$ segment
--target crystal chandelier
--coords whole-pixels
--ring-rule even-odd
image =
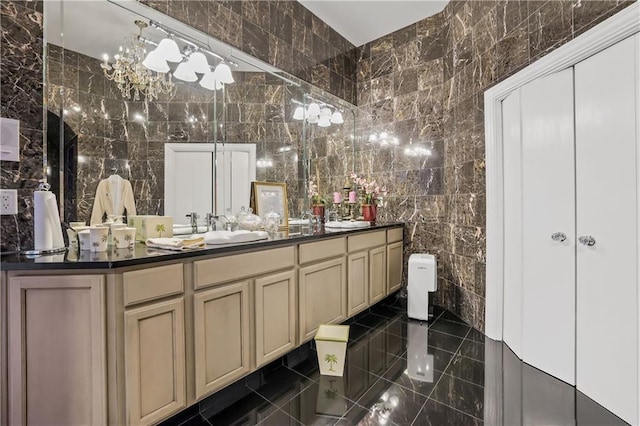
[[[123,97],[137,101],[142,97],[149,102],[157,99],[160,94],[171,94],[175,88],[170,73],[152,71],[143,65],[146,53],[142,39],[142,30],[148,26],[145,22],[136,19],[135,23],[139,30],[139,35],[131,40],[130,46],[124,47],[120,46],[118,54],[114,55],[115,62],[113,65],[108,63],[109,58],[107,54],[103,56],[104,61],[101,66],[107,79],[116,83]]]

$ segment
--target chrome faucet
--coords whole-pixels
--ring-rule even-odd
[[[222,229],[232,231],[232,222],[228,219],[226,215],[215,215],[212,213],[207,213],[207,230],[211,229],[212,230],[217,230],[217,226],[218,222],[222,222]]]
[[[195,212],[193,212],[185,216],[190,218],[190,224],[192,228],[192,233],[197,233],[198,231],[198,225],[197,221],[199,217],[199,215]]]

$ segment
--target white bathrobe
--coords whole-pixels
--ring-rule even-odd
[[[127,216],[136,215],[136,210],[131,183],[118,175],[113,175],[108,178],[100,181],[97,188],[90,223],[92,225],[100,224],[104,222],[103,218],[105,214],[110,215],[123,215],[126,209]]]

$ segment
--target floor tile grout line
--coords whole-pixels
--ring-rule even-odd
[[[436,400],[432,398],[429,398],[427,402],[430,400],[434,402],[445,406],[455,411],[478,420],[482,422],[484,422],[484,420],[475,416],[471,414],[454,407],[451,406],[443,402]]]
[[[433,387],[427,398],[425,402],[417,413],[412,422],[411,421],[411,426],[414,425],[418,417],[425,407],[431,396],[444,376],[446,376],[444,372]],[[462,346],[471,330],[470,329],[460,343],[456,352],[447,365],[444,370],[446,372],[455,357],[455,354],[457,354]]]

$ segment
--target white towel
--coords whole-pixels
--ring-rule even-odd
[[[205,241],[203,237],[198,237],[196,238],[187,239],[175,238],[150,238],[145,241],[146,247],[178,251],[194,249],[205,247]]]
[[[268,239],[268,233],[263,231],[255,231],[239,230],[237,231],[212,231],[204,234],[204,240],[207,245],[215,245],[228,244],[241,243],[261,240]]]

